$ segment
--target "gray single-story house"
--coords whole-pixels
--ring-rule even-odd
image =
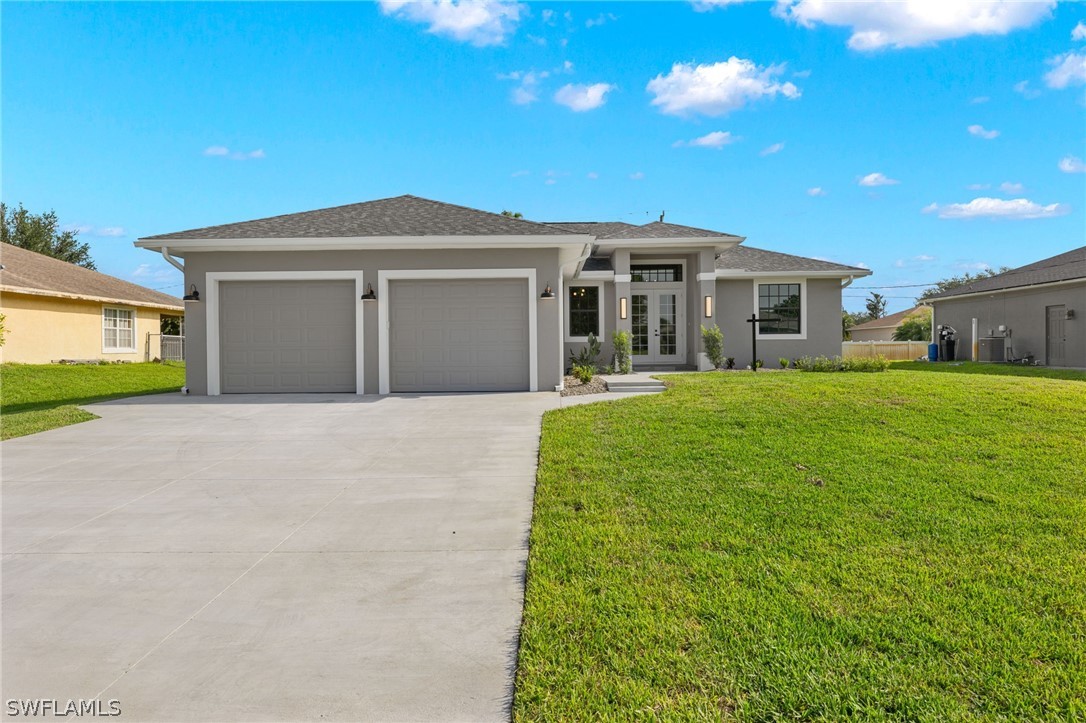
[[[959,287],[931,297],[929,301],[934,308],[933,335],[940,326],[950,326],[957,335],[957,358],[981,361],[1000,361],[1030,358],[1045,365],[1059,367],[1086,367],[1086,246]]]
[[[142,238],[135,245],[158,252],[185,272],[188,390],[194,394],[277,392],[347,392],[372,394],[477,391],[549,391],[561,388],[570,351],[583,346],[590,332],[605,342],[603,365],[610,359],[610,334],[617,328],[631,332],[634,369],[705,368],[699,327],[718,324],[725,334],[725,351],[741,367],[751,362],[751,314],[778,320],[757,324],[760,359],[840,353],[841,288],[870,270],[745,247],[741,236],[667,223],[540,223],[405,195],[387,199]]]

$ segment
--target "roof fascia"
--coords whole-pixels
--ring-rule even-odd
[[[931,298],[924,300],[923,304],[927,305],[944,301],[982,296],[987,296],[1018,291],[1035,289],[1039,287],[1051,287],[1078,284],[1086,284],[1086,277],[1079,277],[1074,279],[1046,282],[982,291],[959,294],[936,298]]]

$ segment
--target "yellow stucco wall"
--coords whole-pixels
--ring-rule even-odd
[[[47,363],[62,359],[97,359],[139,362],[160,357],[160,319],[161,315],[182,316],[182,311],[128,306],[116,304],[3,292],[0,296],[0,313],[5,315],[5,343],[0,349],[0,360],[7,362],[30,363]],[[106,306],[136,310],[135,351],[126,353],[103,353],[103,318],[102,309]],[[148,354],[147,332],[151,334]]]

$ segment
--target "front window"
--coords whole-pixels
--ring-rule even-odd
[[[653,283],[676,282],[682,282],[682,264],[645,264],[639,265],[635,264],[631,267],[631,282],[649,282]]]
[[[797,284],[759,284],[758,319],[777,319],[773,321],[764,321],[759,324],[759,330],[762,335],[783,334],[801,334],[801,285]]]
[[[130,309],[103,308],[103,351],[135,351],[135,344],[134,311]]]
[[[590,335],[600,336],[599,321],[599,287],[593,286],[571,286],[568,290],[569,328],[569,337],[586,337]]]

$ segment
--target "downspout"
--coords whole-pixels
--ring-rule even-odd
[[[852,284],[855,278],[855,277],[850,275],[847,280],[848,281],[844,281],[841,285],[841,289],[845,289],[846,288]]]
[[[183,264],[169,254],[169,250],[167,246],[161,246],[161,254],[165,260],[184,274],[185,269]]]
[[[560,265],[559,270],[559,277],[557,281],[558,318],[559,334],[559,359],[560,381],[555,388],[555,392],[561,392],[564,388],[564,369],[565,355],[564,351],[565,341],[564,327],[565,323],[564,312],[565,294],[564,296],[563,271],[567,267],[576,263],[576,268],[571,278],[576,278],[586,260],[591,256],[593,243],[586,243],[583,252],[579,257]]]

